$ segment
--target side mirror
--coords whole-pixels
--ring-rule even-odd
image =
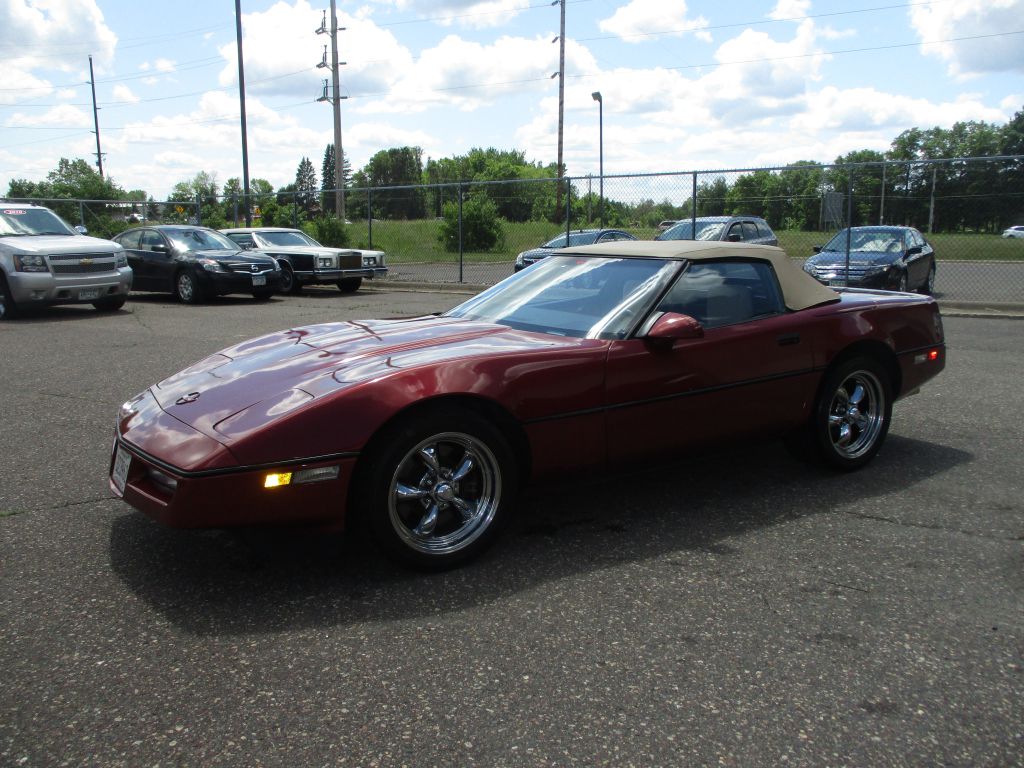
[[[82,225],[77,225],[73,228],[81,235],[88,235],[88,229]]]
[[[742,242],[742,236],[737,233],[730,233],[727,237],[727,241],[732,242]]]
[[[158,253],[168,253],[169,249],[167,245],[162,243],[151,245],[151,251]]]
[[[670,347],[674,341],[704,338],[704,329],[700,322],[691,316],[672,312],[665,312],[654,323],[644,338],[657,346]]]
[[[814,248],[812,249],[815,254],[820,253],[822,250],[822,246],[818,245],[812,247]]]
[[[921,246],[916,245],[909,248],[906,252],[906,256],[911,256],[920,254],[924,251]]]

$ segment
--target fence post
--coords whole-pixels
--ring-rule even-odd
[[[852,192],[853,187],[852,183],[853,173],[853,169],[851,166],[848,171],[847,198],[847,211],[846,232],[847,230],[845,253],[845,282],[848,287],[849,283],[850,255],[853,221],[852,220],[853,206],[852,201],[853,197]]]
[[[297,195],[293,195],[292,213],[293,221],[293,228],[299,229],[298,218],[298,204]]]
[[[566,185],[566,198],[565,207],[566,229],[566,247],[570,246],[569,245],[571,226],[571,183]]]
[[[373,220],[372,197],[372,188],[367,188],[367,209],[368,231],[368,248],[373,250]]]
[[[933,164],[933,169],[931,190],[930,199],[929,211],[928,232],[930,236],[933,232],[934,216],[935,197],[937,165]]]
[[[80,226],[85,227],[84,204],[84,202],[80,200],[79,203],[79,210]]]
[[[198,226],[202,226],[202,216],[201,205],[202,199],[200,194],[197,194],[195,203],[196,207],[196,221]]]
[[[695,170],[692,175],[692,199],[691,222],[691,239],[696,240],[697,199],[698,185],[697,178],[698,174]]]
[[[232,193],[233,207],[233,226],[238,227],[238,198],[237,193]]]
[[[882,176],[881,193],[879,215],[879,220],[878,222],[880,226],[884,225],[885,188],[886,186],[886,170],[887,164],[884,159],[882,162]]]
[[[463,231],[463,186],[460,181],[458,188],[458,242],[459,264],[459,282],[462,283],[464,274],[464,254]]]

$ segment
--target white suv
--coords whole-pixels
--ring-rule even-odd
[[[72,228],[48,208],[34,205],[0,201],[0,319],[14,317],[19,309],[52,304],[90,303],[100,311],[115,311],[124,305],[132,285],[132,272],[122,247],[110,241],[86,236]]]

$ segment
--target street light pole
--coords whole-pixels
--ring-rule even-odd
[[[600,178],[599,185],[599,217],[601,229],[604,227],[604,223],[603,166],[603,100],[600,91],[592,93],[592,98],[599,103],[599,174]]]

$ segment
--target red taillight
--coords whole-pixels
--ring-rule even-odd
[[[937,360],[939,356],[939,350],[933,348],[928,354],[928,360],[933,361]]]

